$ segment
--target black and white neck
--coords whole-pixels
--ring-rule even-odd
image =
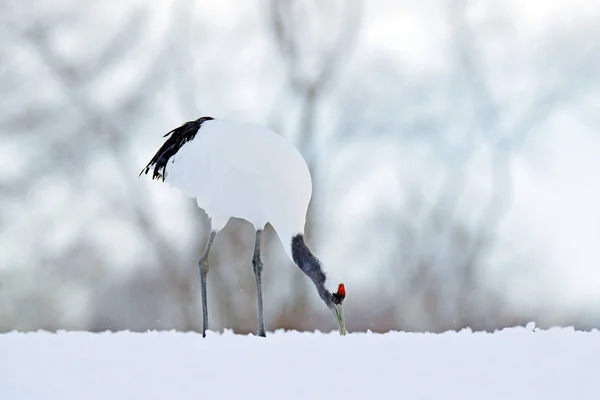
[[[303,234],[297,234],[291,238],[291,254],[294,262],[313,282],[321,298],[326,304],[330,308],[342,302],[345,295],[345,291],[342,284],[338,287],[338,291],[334,292],[328,288],[329,284],[327,275],[323,268],[321,263],[317,257],[313,254],[305,242]]]

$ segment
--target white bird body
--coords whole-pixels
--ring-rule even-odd
[[[269,222],[277,233],[288,255],[292,260],[290,240],[293,236],[304,231],[305,220],[312,193],[311,175],[306,162],[299,152],[288,140],[269,129],[251,124],[220,120],[207,120],[192,140],[184,144],[170,160],[166,169],[165,182],[193,198],[211,219],[212,229],[218,231],[224,228],[231,217],[241,218],[253,224],[256,230],[262,229]]]
[[[265,224],[270,223],[278,235],[288,256],[313,282],[320,297],[334,314],[341,335],[347,334],[342,309],[342,303],[345,297],[345,287],[341,283],[335,292],[328,288],[329,282],[320,262],[312,253],[304,241],[304,230],[308,208],[312,194],[312,183],[309,168],[299,151],[286,139],[269,129],[251,124],[202,117],[197,120],[188,122],[166,134],[168,138],[140,174],[153,170],[152,179],[161,179],[196,200],[199,207],[205,210],[210,219],[211,233],[198,263],[200,271],[203,313],[203,337],[208,326],[207,299],[207,274],[209,270],[208,257],[214,237],[233,217],[243,219],[253,224],[256,231],[254,254],[252,260],[258,293],[259,335],[265,336],[263,312],[261,276],[263,267],[260,255],[260,240]]]

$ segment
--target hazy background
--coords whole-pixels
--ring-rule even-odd
[[[138,174],[163,141],[162,135],[186,121],[206,115],[267,125],[295,141],[309,162],[315,186],[307,228],[307,241],[332,273],[332,278],[347,284],[346,315],[348,330],[402,330],[435,332],[466,327],[489,330],[535,321],[541,327],[573,325],[580,329],[600,328],[600,2],[589,0],[511,1],[425,0],[421,1],[345,0],[242,1],[58,1],[0,0],[0,331],[49,329],[88,330],[202,329],[197,260],[207,236],[206,217],[191,198]],[[208,282],[211,329],[254,333],[257,326],[254,276],[251,261],[254,236],[251,225],[235,220],[215,239]],[[272,229],[266,229],[263,250],[266,329],[335,330],[333,318],[318,297],[310,281],[287,259]]]

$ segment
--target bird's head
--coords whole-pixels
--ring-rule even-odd
[[[312,253],[304,241],[303,234],[298,234],[292,237],[290,249],[291,257],[295,263],[313,282],[321,299],[332,312],[338,325],[340,335],[345,335],[347,332],[343,313],[342,304],[346,295],[345,287],[343,283],[339,284],[336,292],[332,292],[330,287],[325,283],[329,282],[320,262]]]
[[[347,333],[345,321],[343,313],[342,304],[345,298],[346,294],[345,287],[343,283],[339,283],[337,292],[331,293],[331,300],[327,304],[330,309],[334,315],[336,321],[338,325],[340,335],[344,335]]]

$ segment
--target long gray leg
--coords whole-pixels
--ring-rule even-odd
[[[198,264],[199,265],[201,284],[201,291],[203,314],[203,323],[202,336],[205,337],[206,335],[206,331],[208,328],[208,321],[207,298],[207,284],[206,286],[207,275],[209,268],[208,258],[211,247],[217,231],[211,230],[209,238],[207,243],[203,251]]]
[[[261,275],[263,268],[263,264],[260,255],[260,248],[262,229],[256,230],[256,236],[254,252],[253,258],[252,260],[256,283],[257,290],[258,312],[259,325],[258,332],[258,336],[266,337],[264,326],[263,313],[262,285]]]

